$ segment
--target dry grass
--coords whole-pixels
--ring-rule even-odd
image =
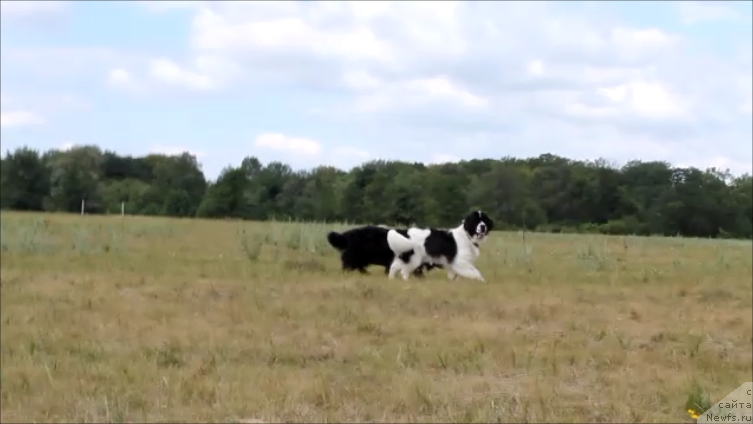
[[[378,267],[368,277],[341,274],[337,254],[325,242],[326,225],[210,221],[2,213],[2,308],[1,394],[3,422],[263,421],[271,422],[687,422],[685,403],[701,389],[714,402],[752,378],[752,255],[750,242],[528,234],[493,232],[477,265],[489,282],[448,281],[442,270],[431,271],[426,280],[389,281]]]

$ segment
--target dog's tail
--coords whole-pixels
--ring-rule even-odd
[[[390,230],[387,234],[387,239],[390,249],[398,255],[408,251],[413,250],[416,246],[414,242],[400,234],[397,230]]]
[[[330,245],[337,249],[341,251],[346,249],[348,244],[347,237],[339,233],[335,232],[328,232],[327,239]]]

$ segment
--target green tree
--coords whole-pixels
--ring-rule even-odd
[[[82,201],[86,202],[86,211],[94,213],[101,211],[101,199],[100,186],[101,168],[103,157],[101,150],[96,146],[78,146],[66,151],[55,152],[46,157],[50,175],[50,192],[45,209],[57,211],[72,212],[80,212]]]
[[[248,216],[249,212],[246,201],[245,193],[248,183],[245,171],[241,168],[226,167],[221,173],[216,182],[208,187],[207,192],[202,201],[197,211],[197,216],[204,217],[225,217],[242,218]]]
[[[145,194],[148,198],[150,203],[161,203],[160,214],[171,216],[194,216],[204,197],[207,187],[207,183],[196,157],[189,153],[185,152],[176,156],[152,155],[151,157],[153,180],[150,188]]]
[[[23,147],[11,153],[9,152],[2,162],[1,172],[2,176],[0,183],[0,204],[2,208],[26,211],[43,211],[43,199],[48,195],[50,188],[50,175],[38,151]]]
[[[707,237],[753,237],[753,188],[750,175],[734,177],[724,170],[671,167],[670,163],[633,161],[620,168],[603,161],[576,161],[550,154],[529,158],[480,159],[437,165],[378,160],[365,163],[347,172],[326,166],[295,172],[285,163],[273,162],[265,166],[255,157],[245,157],[238,167],[226,167],[215,182],[209,185],[196,158],[186,152],[178,156],[150,155],[141,157],[123,156],[111,151],[103,153],[97,146],[84,146],[65,151],[51,150],[40,154],[32,149],[19,148],[3,157],[0,172],[0,206],[6,209],[78,212],[84,199],[89,213],[119,213],[123,201],[129,214],[180,216],[227,217],[261,220],[270,218],[325,221],[344,220],[354,223],[376,223],[446,227],[454,227],[469,210],[483,209],[492,215],[500,228],[543,230],[597,231],[613,234],[656,234]]]

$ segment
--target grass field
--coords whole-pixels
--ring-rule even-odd
[[[448,281],[442,269],[429,272],[426,280],[387,280],[381,268],[372,267],[370,276],[340,273],[338,255],[326,242],[325,233],[336,226],[319,224],[267,223],[2,213],[1,261],[1,418],[3,422],[240,421],[254,419],[277,422],[689,422],[685,402],[707,395],[712,404],[753,377],[752,242],[678,239],[560,235],[492,232],[477,264],[488,284],[465,280]]]

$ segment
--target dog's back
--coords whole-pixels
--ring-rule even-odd
[[[380,265],[385,267],[389,267],[394,257],[394,253],[390,249],[387,243],[387,235],[388,229],[384,227],[369,225],[348,230],[342,233],[330,232],[328,235],[328,240],[332,246],[341,251],[341,257],[343,269],[356,270],[364,272],[366,267],[370,265]]]
[[[342,270],[357,270],[362,273],[366,273],[366,267],[370,265],[384,266],[386,274],[395,258],[395,253],[389,246],[387,235],[391,227],[369,225],[351,229],[341,233],[330,232],[327,237],[329,243],[341,253]],[[415,274],[418,278],[423,276],[423,271],[432,269],[441,265],[424,264],[419,268],[415,270]],[[394,229],[407,238],[408,229]]]

